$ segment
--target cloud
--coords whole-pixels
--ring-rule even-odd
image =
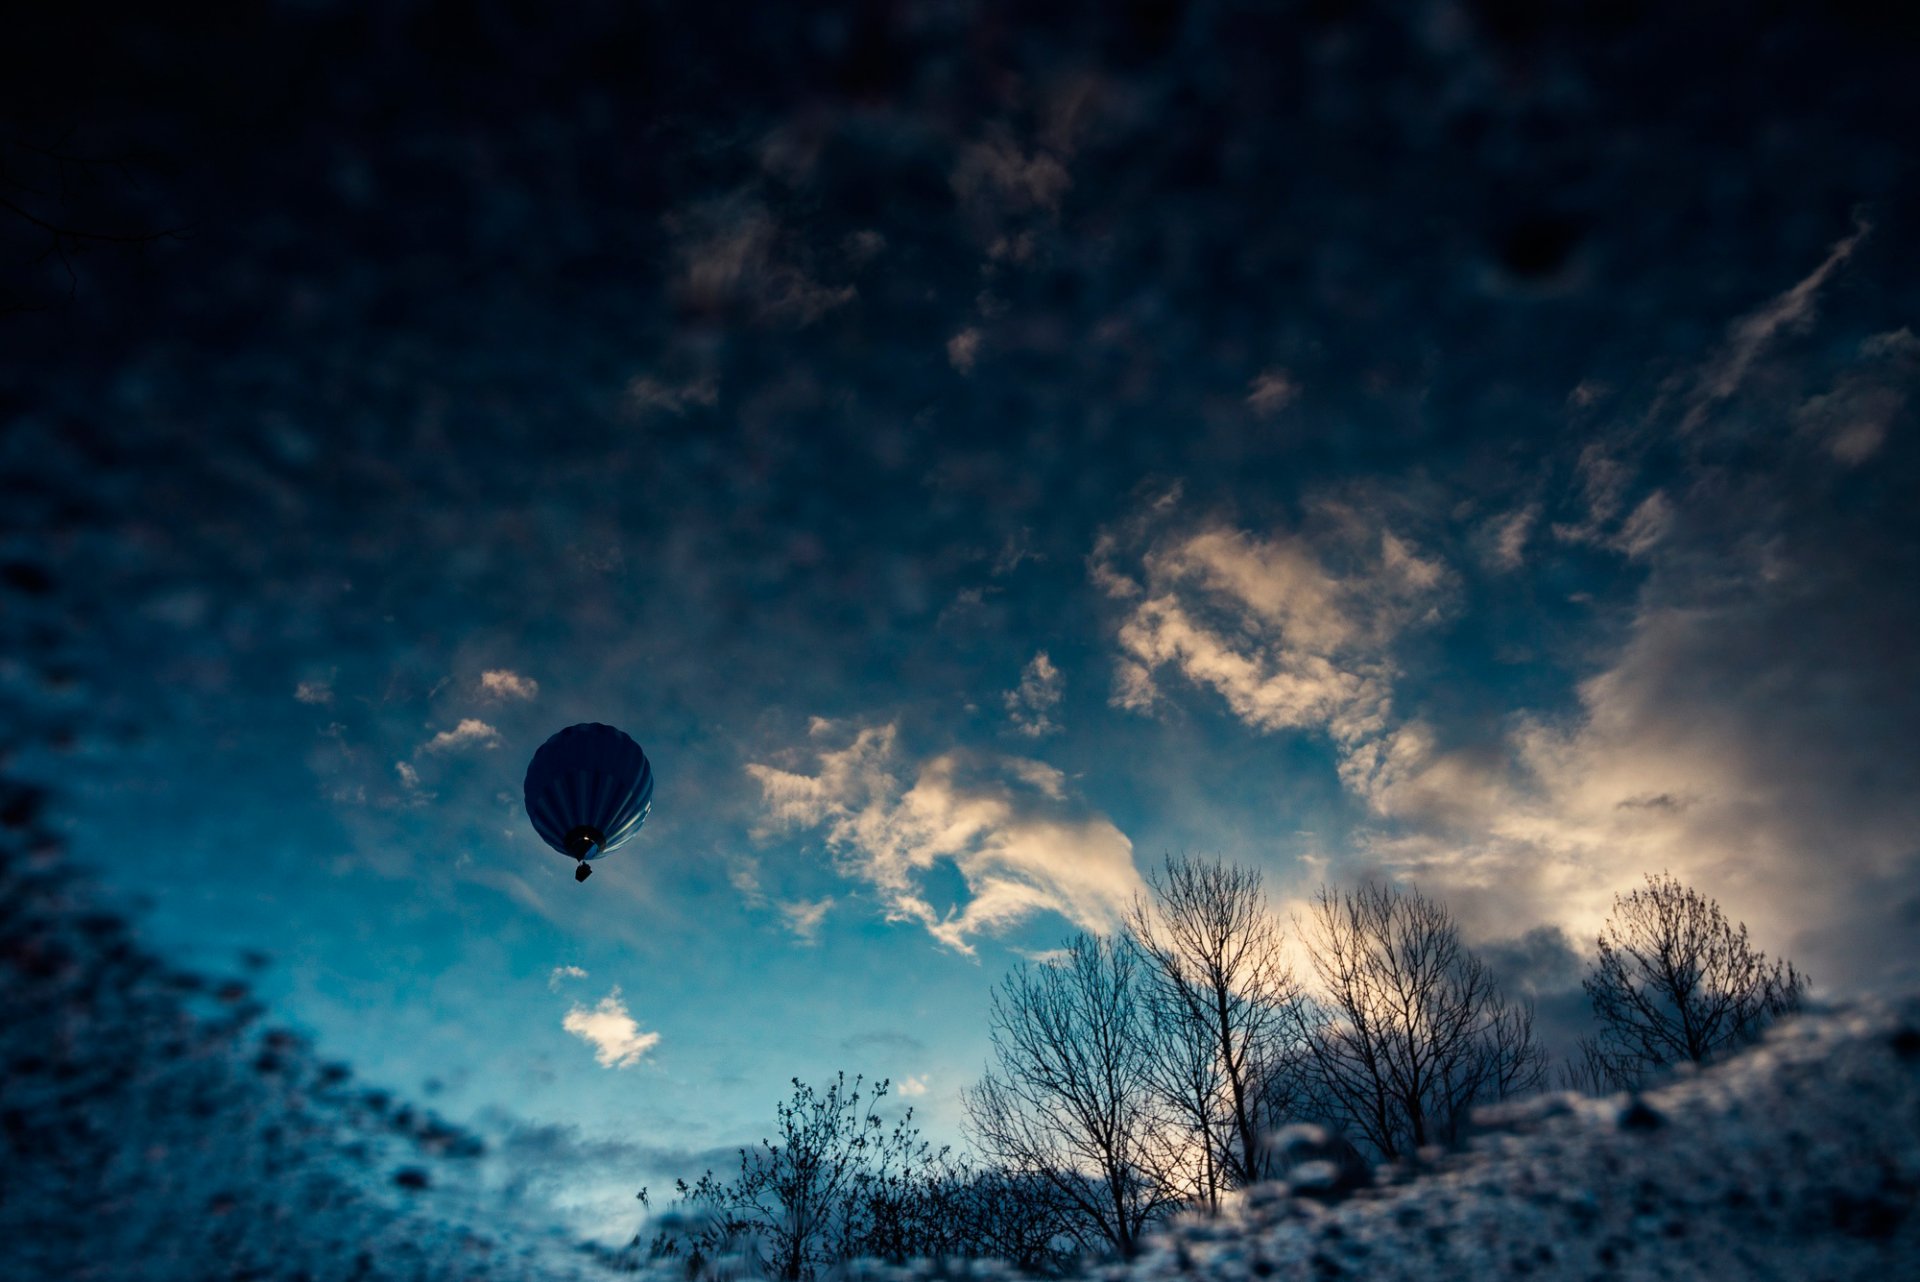
[[[971,956],[976,937],[996,935],[1039,914],[1057,914],[1085,930],[1110,931],[1143,884],[1133,863],[1131,843],[1110,821],[1069,797],[1062,773],[1040,761],[952,751],[908,767],[899,760],[894,725],[861,727],[844,747],[817,750],[812,774],[753,762],[747,771],[761,785],[765,817],[760,836],[787,829],[823,829],[842,874],[877,891],[889,920],[919,923],[944,945]],[[940,864],[957,870],[969,895],[964,903],[940,908],[929,899],[928,876]],[[815,722],[816,739],[837,733],[833,723]]]
[[[756,907],[765,906],[767,899],[760,877],[760,866],[758,861],[749,856],[733,856],[728,861],[728,881],[750,906]]]
[[[969,145],[962,152],[951,179],[954,191],[968,203],[990,205],[1008,214],[1034,210],[1055,212],[1072,184],[1064,163],[1046,150],[1023,151],[1013,140],[1001,137]]]
[[[1270,369],[1260,373],[1252,380],[1246,402],[1256,413],[1264,417],[1270,417],[1291,404],[1299,394],[1298,384],[1283,369]]]
[[[896,1092],[899,1096],[907,1098],[922,1097],[928,1093],[928,1084],[927,1075],[922,1074],[915,1076],[907,1076],[900,1081],[896,1088]]]
[[[573,979],[584,979],[588,977],[588,972],[582,968],[572,965],[562,965],[554,968],[550,971],[548,983],[550,991],[557,991],[563,981]]]
[[[1324,511],[1326,528],[1312,536],[1297,532],[1254,533],[1207,522],[1164,535],[1138,554],[1138,569],[1118,567],[1119,541],[1111,538],[1096,547],[1093,576],[1110,596],[1128,603],[1117,625],[1116,706],[1149,711],[1163,698],[1166,674],[1216,694],[1242,723],[1264,732],[1306,729],[1328,732],[1343,751],[1352,752],[1387,732],[1394,672],[1390,649],[1400,632],[1436,616],[1451,583],[1451,572],[1372,519],[1333,504]]]
[[[538,696],[539,686],[537,681],[508,670],[484,670],[480,679],[480,688],[484,694],[501,699],[531,700]]]
[[[625,1068],[633,1066],[661,1041],[661,1035],[656,1032],[643,1032],[627,1010],[616,985],[607,996],[591,1009],[575,1004],[563,1019],[563,1029],[595,1047],[596,1061],[604,1067]]]
[[[634,377],[629,381],[626,391],[628,403],[634,410],[644,412],[655,411],[681,417],[694,407],[711,408],[718,403],[718,382],[710,375],[679,383],[669,383],[648,375]]]
[[[1833,245],[1826,258],[1809,274],[1761,308],[1735,322],[1719,355],[1704,369],[1696,385],[1689,411],[1680,426],[1683,434],[1698,428],[1716,405],[1732,396],[1745,380],[1760,354],[1780,332],[1804,327],[1812,321],[1821,288],[1854,254],[1872,230],[1869,223],[1859,218],[1852,233]]]
[[[1542,507],[1537,503],[1530,503],[1491,519],[1487,524],[1485,535],[1488,546],[1487,563],[1497,572],[1510,572],[1521,567],[1525,559],[1526,548],[1540,517]]]
[[[853,285],[827,286],[812,277],[801,240],[787,233],[764,206],[749,198],[737,197],[702,203],[671,218],[667,224],[674,237],[677,262],[675,289],[682,303],[703,313],[740,309],[757,319],[797,327],[807,326],[853,301],[857,293]]]
[[[331,703],[334,695],[329,681],[319,680],[304,680],[296,685],[294,696],[296,700],[304,704],[315,705],[323,705]]]
[[[1013,725],[1020,734],[1037,738],[1056,731],[1061,727],[1051,717],[1062,698],[1063,676],[1045,651],[1039,651],[1025,668],[1020,684],[1016,689],[1005,693],[1004,702]]]
[[[453,730],[439,732],[421,746],[421,751],[433,753],[452,751],[475,745],[493,748],[499,746],[500,736],[499,731],[484,721],[473,718],[463,718]]]
[[[821,927],[827,914],[836,902],[831,896],[812,901],[802,900],[779,902],[778,908],[787,927],[797,939],[808,944],[817,943]]]
[[[946,350],[948,359],[953,368],[963,374],[971,373],[975,366],[982,339],[981,331],[973,327],[967,327],[954,335],[947,341]]]
[[[1859,361],[1838,376],[1829,391],[1809,398],[1795,414],[1799,432],[1816,440],[1833,459],[1848,467],[1860,465],[1881,451],[1894,425],[1906,411],[1916,383],[1920,383],[1920,340],[1907,328],[1870,337],[1861,345]]]
[[[1571,534],[1620,551],[1642,571],[1635,592],[1594,623],[1608,645],[1583,648],[1568,703],[1511,709],[1491,728],[1407,721],[1366,742],[1341,763],[1341,778],[1372,816],[1356,835],[1362,860],[1443,893],[1481,935],[1506,934],[1513,920],[1544,920],[1586,940],[1609,912],[1613,895],[1649,871],[1669,871],[1715,898],[1765,949],[1791,954],[1824,982],[1871,988],[1917,972],[1900,943],[1919,919],[1920,841],[1920,712],[1904,654],[1884,639],[1920,634],[1920,608],[1903,586],[1920,577],[1914,544],[1870,536],[1873,505],[1807,500],[1808,471],[1822,463],[1852,468],[1884,447],[1881,392],[1906,394],[1919,344],[1899,330],[1813,351],[1807,363],[1841,362],[1823,384],[1794,361],[1770,361],[1769,379],[1831,388],[1808,401],[1700,400],[1719,417],[1694,420],[1701,443],[1738,435],[1748,448],[1690,444],[1660,462],[1660,487],[1635,489],[1645,425],[1659,410],[1623,404],[1621,425],[1586,443],[1576,465],[1586,517]],[[1806,278],[1735,331],[1746,354],[1716,355],[1698,385],[1726,392],[1755,370],[1759,343],[1811,317],[1815,290],[1858,245],[1859,231]],[[1848,483],[1862,486],[1876,479],[1863,468]]]

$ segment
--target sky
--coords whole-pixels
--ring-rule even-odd
[[[55,242],[33,221],[7,220],[0,398],[6,551],[58,585],[31,623],[67,649],[72,677],[46,690],[5,669],[14,766],[55,783],[81,893],[132,906],[157,947],[214,972],[261,953],[271,1012],[359,1070],[485,1131],[518,1176],[609,1240],[632,1232],[635,1189],[694,1174],[766,1132],[791,1077],[882,1076],[937,1140],[960,1138],[959,1093],[984,1067],[991,985],[1081,930],[1108,932],[1169,851],[1256,865],[1284,915],[1325,883],[1401,878],[1444,900],[1556,1047],[1582,1029],[1579,977],[1613,896],[1664,870],[1700,888],[1836,999],[1920,980],[1920,592],[1920,296],[1910,26],[1883,26],[1871,7],[1694,8],[1179,4],[1039,9],[935,2],[850,9],[581,6],[564,26],[502,4],[454,24],[428,5],[296,4],[187,20],[127,15],[82,51],[54,17],[18,47],[5,179],[37,186],[40,214],[180,234],[137,245]],[[618,724],[647,748],[658,786],[645,830],[582,885],[525,821],[520,778],[545,736],[586,719]],[[52,145],[126,167],[43,168]]]

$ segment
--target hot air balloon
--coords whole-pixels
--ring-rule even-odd
[[[585,881],[591,872],[588,860],[619,848],[637,833],[650,811],[654,777],[647,755],[633,739],[613,726],[585,722],[557,732],[536,751],[525,776],[524,793],[526,811],[537,833],[553,849],[577,860],[576,881]]]

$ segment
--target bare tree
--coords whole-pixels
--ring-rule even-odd
[[[1556,1078],[1561,1089],[1589,1095],[1600,1095],[1614,1089],[1614,1077],[1607,1056],[1598,1042],[1594,1038],[1583,1037],[1578,1040],[1576,1051],[1561,1062],[1556,1071]]]
[[[1615,899],[1614,909],[1597,939],[1597,957],[1583,983],[1600,1027],[1590,1055],[1596,1070],[1612,1088],[1633,1088],[1662,1067],[1683,1062],[1706,1063],[1755,1040],[1770,1022],[1801,1007],[1807,980],[1789,963],[1769,960],[1749,945],[1746,925],[1729,923],[1716,903],[1667,874],[1648,874],[1645,886]]]
[[[1456,1141],[1473,1106],[1537,1089],[1545,1077],[1545,1056],[1533,1038],[1531,1006],[1506,1001],[1485,965],[1462,944],[1456,925],[1443,905],[1411,889],[1369,882],[1352,893],[1322,889],[1304,934],[1323,993],[1305,1011],[1308,1077],[1330,1121],[1368,1142],[1381,1158],[1395,1159],[1426,1145]]]
[[[926,1185],[946,1163],[947,1153],[921,1142],[910,1111],[889,1131],[875,1110],[889,1089],[884,1079],[864,1094],[861,1076],[849,1083],[842,1072],[821,1091],[793,1078],[794,1095],[777,1109],[777,1134],[756,1149],[741,1149],[739,1177],[723,1182],[707,1171],[693,1186],[680,1181],[678,1214],[654,1239],[649,1254],[656,1259],[681,1259],[692,1277],[702,1274],[717,1257],[750,1249],[762,1252],[761,1268],[788,1282],[814,1278],[824,1267],[869,1255],[897,1258],[941,1252],[925,1221]]]
[[[1069,1230],[1085,1249],[1108,1248],[1126,1257],[1135,1253],[1147,1228],[1177,1206],[1174,1170],[1185,1157],[1177,1134],[1162,1114],[1154,1083],[1153,1044],[1142,997],[1139,956],[1130,946],[1082,935],[1071,941],[1065,959],[1053,964],[1030,964],[1010,974],[994,991],[990,1014],[994,1063],[978,1085],[964,1094],[969,1129],[978,1148],[1015,1178],[1043,1180],[1070,1210]]]
[[[1299,986],[1283,955],[1283,929],[1268,907],[1259,871],[1213,859],[1168,856],[1161,871],[1148,878],[1153,898],[1137,900],[1129,919],[1130,937],[1150,966],[1149,1004],[1155,1032],[1157,1085],[1202,1149],[1195,1200],[1212,1209],[1224,1189],[1243,1187],[1276,1175],[1265,1149],[1264,1137],[1290,1116],[1300,1055]]]

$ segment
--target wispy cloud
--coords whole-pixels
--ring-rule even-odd
[[[767,899],[761,880],[759,861],[750,856],[736,855],[728,860],[728,881],[750,906],[758,907],[766,905]]]
[[[1291,404],[1299,394],[1299,386],[1286,371],[1281,369],[1270,369],[1260,373],[1251,382],[1245,402],[1260,416],[1272,416]]]
[[[835,899],[830,896],[815,900],[803,900],[783,901],[778,904],[778,909],[787,928],[800,941],[807,944],[817,944],[821,928],[828,913],[834,905]]]
[[[583,968],[573,965],[564,965],[553,968],[550,972],[548,981],[549,991],[557,991],[561,984],[567,980],[584,979],[588,977],[588,972]]]
[[[322,680],[303,680],[296,685],[294,695],[298,702],[311,705],[325,705],[332,702],[333,692],[330,682]]]
[[[1838,375],[1829,390],[1808,399],[1795,413],[1796,425],[1802,434],[1815,438],[1831,457],[1845,466],[1857,466],[1878,454],[1920,387],[1920,339],[1908,328],[1875,335],[1861,344],[1858,362]]]
[[[1699,427],[1715,405],[1731,397],[1743,383],[1758,357],[1779,333],[1802,327],[1812,321],[1820,291],[1837,271],[1851,258],[1872,230],[1866,219],[1857,219],[1853,232],[1835,244],[1824,259],[1813,271],[1764,306],[1734,323],[1722,351],[1703,371],[1697,383],[1690,408],[1680,426],[1683,433]]]
[[[636,1064],[661,1041],[660,1033],[642,1031],[622,1000],[620,987],[615,986],[608,995],[591,1009],[576,1003],[563,1019],[563,1029],[593,1046],[597,1062],[608,1068],[627,1068]]]
[[[480,689],[483,694],[498,699],[532,700],[538,696],[539,682],[506,669],[485,670],[480,677]]]
[[[1037,738],[1056,731],[1060,728],[1053,715],[1063,696],[1063,676],[1045,651],[1039,651],[1025,667],[1018,688],[1005,693],[1004,702],[1010,719],[1016,731],[1024,736]]]
[[[904,1077],[895,1088],[898,1095],[907,1098],[924,1097],[928,1092],[928,1078],[926,1074],[917,1075]]]
[[[972,372],[976,364],[982,341],[981,330],[969,326],[953,335],[947,342],[946,349],[949,362],[956,371],[964,374]]]
[[[1525,561],[1526,549],[1541,515],[1541,504],[1530,503],[1492,518],[1485,526],[1486,560],[1496,571],[1509,572],[1520,568]]]
[[[1110,930],[1143,885],[1133,863],[1131,843],[1110,821],[1069,797],[1060,771],[1030,759],[947,752],[910,766],[899,759],[894,725],[861,727],[843,747],[816,750],[813,773],[753,762],[747,771],[761,786],[766,817],[761,835],[790,828],[823,828],[843,874],[870,885],[881,897],[890,920],[918,922],[945,946],[971,955],[976,937],[994,935],[1038,914],[1055,913],[1088,930]],[[937,864],[950,864],[962,877],[969,895],[965,903],[941,908],[928,898],[927,877]],[[841,733],[833,723],[815,722],[815,739],[831,739]]]
[[[747,196],[699,203],[668,220],[679,264],[674,287],[685,304],[705,312],[738,308],[761,320],[804,328],[853,301],[857,293],[853,285],[827,286],[813,277],[801,239],[788,234],[764,205]]]

